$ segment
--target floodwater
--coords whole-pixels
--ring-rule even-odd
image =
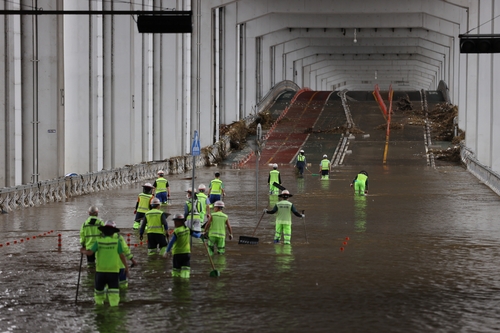
[[[343,167],[332,173],[330,181],[322,181],[313,176],[296,179],[292,168],[281,168],[284,184],[295,195],[290,199],[299,210],[305,209],[305,221],[294,217],[292,246],[272,245],[273,227],[271,215],[265,217],[257,230],[259,245],[237,245],[239,235],[251,235],[269,198],[266,194],[266,173],[259,174],[259,201],[255,210],[255,170],[221,170],[227,189],[227,213],[234,228],[235,240],[228,242],[226,256],[214,256],[214,264],[221,274],[218,278],[209,277],[211,266],[201,243],[195,241],[192,259],[192,275],[190,281],[175,281],[170,277],[171,261],[163,258],[147,258],[145,245],[132,248],[140,265],[131,269],[130,285],[118,309],[95,308],[92,297],[93,275],[83,267],[78,304],[75,299],[80,256],[78,249],[78,229],[86,217],[87,206],[95,204],[100,207],[100,216],[105,219],[115,219],[125,235],[130,232],[132,245],[139,241],[131,231],[135,197],[140,189],[139,185],[70,199],[66,202],[16,211],[1,216],[0,281],[0,330],[6,332],[134,332],[142,328],[151,331],[240,331],[291,332],[308,331],[343,332],[493,332],[499,329],[500,251],[499,197],[459,166],[449,166],[433,170],[426,167],[374,167],[370,171],[370,194],[365,197],[354,197],[348,184],[359,168]],[[168,210],[174,213],[182,210],[183,191],[191,182],[171,177],[173,204]],[[214,169],[197,170],[197,183],[208,183]],[[55,233],[15,244],[11,242],[50,231]],[[57,248],[59,232],[62,236],[62,249]]]
[[[118,308],[96,307],[93,303],[93,274],[83,266],[77,304],[75,300],[80,260],[78,234],[90,205],[98,205],[101,218],[115,220],[125,236],[130,233],[131,244],[139,244],[138,236],[131,230],[135,202],[142,184],[127,185],[118,189],[72,198],[65,202],[18,210],[0,216],[0,313],[0,332],[7,332],[292,332],[498,332],[500,328],[500,222],[500,198],[460,166],[443,164],[434,169],[426,166],[422,135],[413,142],[408,139],[392,143],[387,165],[377,161],[375,154],[384,143],[375,142],[375,133],[370,140],[355,139],[350,145],[353,154],[346,156],[343,164],[334,168],[329,180],[322,180],[308,172],[298,179],[292,166],[280,166],[284,186],[293,194],[291,200],[298,210],[305,210],[305,219],[293,217],[292,246],[273,245],[274,224],[272,215],[266,215],[257,229],[258,245],[238,245],[239,235],[251,236],[262,214],[262,209],[277,199],[267,195],[267,166],[236,170],[220,167],[196,169],[196,184],[208,184],[216,170],[220,170],[227,190],[226,210],[236,238],[227,242],[227,254],[212,257],[221,277],[209,277],[211,266],[201,240],[193,240],[192,269],[190,281],[175,280],[170,276],[171,259],[148,257],[145,245],[131,246],[139,265],[131,269],[130,282]],[[190,174],[169,176],[173,201],[167,209],[170,213],[182,212],[186,189],[191,186]],[[368,196],[355,197],[349,184],[360,169],[368,170],[370,184]],[[320,156],[309,156],[311,172],[316,174]],[[359,112],[353,107],[353,118],[359,120]],[[62,245],[58,248],[58,234]]]

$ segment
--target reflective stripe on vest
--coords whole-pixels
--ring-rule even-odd
[[[99,227],[104,225],[104,222],[100,219],[94,216],[90,216],[85,222],[82,226],[80,234],[81,240],[84,244],[87,249],[89,249],[101,234]]]
[[[151,194],[140,193],[139,196],[139,203],[137,208],[137,212],[144,213],[146,213],[148,210],[149,212],[149,204],[151,199],[153,195]]]
[[[107,236],[103,238],[98,239],[97,243],[96,260],[96,272],[103,272],[118,273],[120,269],[119,261],[121,262],[119,254],[124,251],[121,247],[121,244],[119,244],[119,239]]]
[[[152,209],[145,214],[147,223],[147,233],[152,233],[163,234],[164,232],[164,226],[161,221],[161,217],[163,213],[163,211],[156,209]]]
[[[305,161],[305,156],[303,155],[299,155],[298,154],[297,161],[301,162]]]
[[[219,179],[213,179],[210,184],[210,194],[221,194],[222,192],[222,181]]]
[[[327,159],[323,159],[321,162],[322,171],[323,170],[329,170],[329,160]]]
[[[286,200],[283,200],[279,202],[275,205],[278,207],[278,210],[276,218],[276,223],[283,224],[291,224],[291,213],[292,203]]]
[[[157,179],[156,180],[156,193],[168,192],[167,191],[167,186],[166,186],[168,182],[165,178],[161,177]]]
[[[172,254],[183,254],[190,253],[190,244],[189,240],[190,234],[190,229],[185,226],[181,226],[174,229],[174,233],[176,236],[176,240],[172,247]]]
[[[278,170],[274,170],[270,171],[270,179],[269,184],[271,185],[275,182],[279,184],[280,183],[279,178],[279,174],[280,174]]]
[[[188,209],[188,216],[185,218],[191,218],[191,215],[193,215],[193,219],[199,219],[200,215],[200,211],[202,211],[202,206],[198,199],[195,199],[194,203],[195,205],[194,211],[192,213],[194,214],[191,214],[191,200],[187,201],[186,202]]]
[[[221,238],[225,238],[226,234],[225,230],[226,228],[226,221],[228,220],[228,216],[219,210],[218,212],[216,212],[212,213],[212,223],[211,221],[209,232],[209,236],[212,236]]]
[[[357,177],[356,181],[359,181],[364,183],[366,181],[368,177],[366,175],[362,174],[358,174]]]

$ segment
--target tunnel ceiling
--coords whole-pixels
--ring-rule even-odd
[[[273,48],[278,48],[283,51],[287,64],[299,61],[302,66],[308,65],[317,81],[327,82],[326,87],[342,86],[351,90],[363,90],[372,89],[375,83],[386,87],[391,83],[396,90],[421,89],[435,89],[440,80],[449,81],[454,60],[459,54],[457,50],[458,34],[464,32],[466,19],[466,10],[456,4],[446,1],[431,0],[427,1],[382,0],[362,1],[358,0],[342,1],[311,0],[307,1],[261,1],[249,0],[239,2],[238,7],[239,22],[246,25],[249,33],[253,36],[262,38],[263,52],[269,52]]]

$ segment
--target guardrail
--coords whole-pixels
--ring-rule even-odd
[[[465,165],[468,171],[485,184],[489,187],[498,195],[500,195],[500,175],[481,163],[475,158],[474,153],[470,149],[466,147],[463,141],[460,144],[461,149],[460,152],[462,161]]]
[[[183,173],[193,168],[193,158],[190,154],[159,161],[154,161],[131,165],[127,165],[121,168],[92,172],[43,181],[35,183],[6,188],[0,188],[0,208],[3,213],[19,208],[26,208],[45,204],[51,202],[63,201],[70,197],[92,193],[116,188],[123,185],[157,178],[157,170],[164,170],[166,174],[176,174]],[[194,159],[197,168],[208,165],[226,156],[230,151],[229,137],[224,136],[220,141],[213,145],[202,149],[202,153]]]

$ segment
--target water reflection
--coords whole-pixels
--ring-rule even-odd
[[[274,195],[269,195],[269,207],[267,208],[271,209],[275,206],[278,201],[278,195],[276,194],[272,194]]]
[[[366,210],[367,201],[365,195],[354,195],[354,219],[355,231],[358,232],[365,232],[366,230],[367,217]]]
[[[320,180],[321,186],[321,188],[324,190],[329,190],[330,184],[330,183],[329,179],[322,179]]]
[[[305,185],[304,177],[301,177],[297,178],[297,193],[304,193]]]
[[[95,326],[97,327],[97,331],[101,333],[128,332],[127,327],[127,308],[120,306],[116,307],[100,306],[96,306],[94,310],[95,317],[94,315]]]
[[[226,268],[226,256],[224,255],[215,255],[212,257],[214,264],[215,268],[222,273]]]
[[[291,270],[291,265],[294,260],[294,258],[292,254],[292,246],[290,245],[275,245],[276,259],[276,267],[279,272],[287,272]]]

